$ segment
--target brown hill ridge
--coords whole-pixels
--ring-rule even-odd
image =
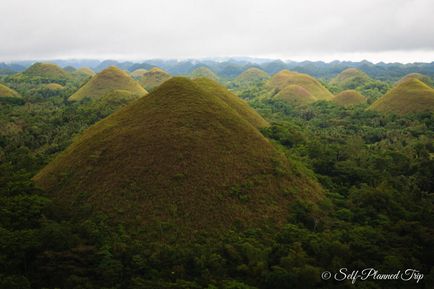
[[[68,148],[34,177],[37,184],[51,194],[55,202],[73,210],[74,204],[85,203],[92,206],[94,210],[106,213],[117,222],[139,225],[149,234],[161,232],[163,226],[166,234],[190,237],[198,230],[205,234],[222,230],[247,228],[270,224],[281,224],[286,221],[289,205],[297,197],[313,201],[321,198],[321,190],[316,182],[297,169],[259,132],[255,125],[260,117],[222,87],[207,79],[192,80],[176,77],[167,81],[147,96],[139,99],[89,128]]]

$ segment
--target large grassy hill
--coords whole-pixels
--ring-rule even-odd
[[[146,95],[147,93],[139,83],[133,79],[125,72],[113,66],[107,68],[94,76],[83,86],[77,91],[69,97],[69,101],[77,101],[88,97],[92,99],[97,99],[109,95],[116,97],[116,92],[119,92],[119,95],[123,95],[128,94],[132,98],[137,98]]]
[[[410,78],[398,84],[382,97],[375,102],[370,107],[370,109],[386,113],[393,113],[399,115],[404,115],[410,113],[414,113],[426,111],[434,112],[434,89],[416,78]]]
[[[147,96],[139,99],[89,128],[69,147],[34,177],[37,184],[48,192],[56,203],[73,212],[76,205],[85,203],[94,210],[109,215],[113,221],[129,225],[136,225],[146,234],[165,238],[177,236],[181,238],[196,238],[198,234],[205,234],[230,229],[238,230],[265,225],[278,225],[286,222],[289,212],[288,207],[297,197],[309,201],[315,201],[321,198],[321,188],[309,177],[296,167],[263,136],[255,126],[260,116],[247,109],[236,97],[208,79],[191,80],[177,77],[167,81]]]

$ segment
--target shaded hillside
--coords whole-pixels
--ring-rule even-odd
[[[282,70],[271,77],[268,84],[272,88],[278,92],[286,86],[291,85],[297,85],[302,87],[318,100],[329,100],[333,97],[332,93],[325,88],[318,80],[306,74],[303,74],[286,70]]]
[[[55,202],[74,211],[70,204],[87,203],[95,209],[111,216],[113,221],[138,225],[145,234],[161,236],[162,229],[166,238],[175,236],[195,238],[194,234],[198,229],[203,234],[218,232],[222,229],[239,229],[266,225],[278,225],[284,223],[288,216],[288,205],[297,198],[314,201],[320,198],[321,191],[317,184],[289,162],[242,114],[247,115],[247,111],[242,112],[223,88],[215,94],[216,84],[204,79],[193,81],[183,78],[173,78],[163,84],[153,92],[111,115],[88,129],[68,148],[34,177],[36,183],[50,193]]]
[[[356,68],[348,68],[341,72],[332,79],[331,78],[330,84],[334,85],[341,89],[346,90],[354,89],[363,85],[368,82],[372,81],[372,79],[364,72]]]
[[[347,107],[350,106],[362,104],[367,102],[367,98],[355,90],[346,90],[337,94],[332,100],[334,102],[338,104],[339,105]]]
[[[98,99],[109,94],[116,98],[116,94],[112,92],[118,92],[122,95],[128,94],[133,98],[138,98],[148,93],[133,79],[125,72],[115,67],[109,67],[92,77],[88,82],[72,95],[69,98],[70,101],[77,101],[88,97],[92,99]]]
[[[410,113],[414,113],[426,111],[434,111],[434,89],[433,89],[421,81],[415,78],[410,78],[397,85],[370,106],[370,109],[386,113],[393,113],[398,115],[402,115]]]
[[[168,74],[168,73],[161,69],[156,67],[154,67],[144,74],[142,77],[138,78],[138,80],[143,87],[147,90],[150,91],[154,89],[172,77]]]

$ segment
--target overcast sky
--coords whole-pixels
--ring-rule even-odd
[[[136,60],[155,58],[188,58],[244,56],[278,58],[286,60],[363,60],[393,62],[434,61],[434,0],[224,0],[19,0],[0,0],[0,61],[33,59],[76,58],[110,58]]]

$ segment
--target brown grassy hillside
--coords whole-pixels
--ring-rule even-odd
[[[76,204],[85,203],[109,215],[113,221],[139,225],[146,234],[161,234],[163,229],[167,236],[176,235],[193,239],[198,230],[203,234],[221,230],[246,228],[268,224],[277,225],[285,222],[288,215],[288,205],[296,198],[315,201],[322,195],[318,185],[288,161],[232,104],[230,98],[213,92],[216,85],[206,80],[193,81],[185,78],[173,78],[145,97],[139,99],[88,129],[68,148],[34,177],[37,184],[51,194],[55,202],[73,211]]]
[[[410,113],[414,113],[426,111],[434,112],[434,89],[419,80],[415,78],[411,78],[402,82],[393,88],[382,97],[373,103],[369,108],[378,111],[386,113],[393,113],[399,115],[404,115]]]
[[[367,98],[355,90],[345,90],[336,95],[332,100],[333,101],[339,105],[347,107],[362,104],[367,102]]]
[[[268,84],[272,88],[278,91],[282,90],[285,86],[292,85],[297,85],[302,87],[310,93],[314,97],[318,100],[330,100],[334,95],[329,91],[316,79],[309,75],[290,71],[286,70],[282,70],[271,77]]]
[[[120,91],[123,93],[128,92],[133,98],[137,98],[147,94],[146,90],[143,89],[138,82],[131,78],[131,76],[126,73],[118,68],[111,66],[102,71],[94,76],[84,85],[77,91],[72,95],[69,98],[70,101],[77,101],[88,97],[92,99],[98,99],[108,94],[113,94],[114,91]]]
[[[138,80],[143,87],[147,90],[150,91],[154,89],[166,81],[171,78],[170,74],[159,68],[155,67],[142,75],[144,76],[139,77]]]

